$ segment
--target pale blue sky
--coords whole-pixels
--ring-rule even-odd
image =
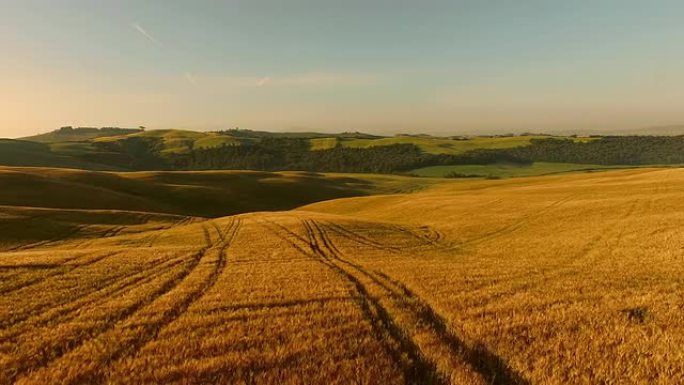
[[[484,1],[359,1],[291,0],[209,1],[0,0],[0,136],[12,137],[47,131],[62,125],[125,126],[145,125],[151,128],[217,129],[237,126],[273,130],[304,129],[323,131],[359,130],[382,133],[415,132],[449,133],[519,130],[608,129],[684,123],[684,1]]]

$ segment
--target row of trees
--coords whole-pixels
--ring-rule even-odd
[[[189,155],[177,159],[174,167],[184,169],[244,169],[267,170],[295,170],[341,172],[365,172],[388,173],[402,172],[422,167],[438,165],[463,164],[487,164],[500,162],[527,163],[528,161],[512,154],[488,150],[479,150],[460,155],[434,154],[426,154],[415,144],[398,144],[365,148],[349,148],[339,145],[331,149],[312,151],[308,140],[288,138],[265,138],[258,142],[244,143],[240,146],[227,146],[205,149],[196,149]]]
[[[586,142],[577,142],[567,139],[535,139],[527,146],[503,150],[502,152],[512,156],[533,161],[576,163],[608,165],[638,165],[661,164],[684,164],[684,136],[614,136],[612,137],[604,137]]]
[[[266,170],[293,170],[347,172],[369,172],[390,173],[409,169],[418,164],[422,163],[425,156],[418,147],[409,144],[375,147],[364,149],[337,147],[331,149],[316,151],[311,151],[309,141],[301,139],[265,138],[258,142],[234,146],[227,145],[222,147],[193,150],[189,155],[178,158],[175,164],[176,168],[189,169],[243,169]]]
[[[587,142],[576,142],[572,140],[550,138],[533,140],[530,145],[507,149],[477,150],[457,155],[425,153],[415,144],[400,144],[363,148],[347,148],[340,145],[331,149],[312,151],[308,140],[300,138],[282,138],[266,137],[259,140],[244,141],[239,145],[225,145],[221,147],[196,149],[186,154],[167,154],[162,156],[163,144],[160,138],[133,137],[113,142],[95,142],[101,151],[91,155],[97,158],[91,161],[140,170],[163,169],[192,170],[217,169],[294,170],[329,172],[357,172],[398,173],[429,166],[446,165],[508,163],[527,164],[537,161],[613,165],[684,164],[684,136],[672,137],[605,137]]]

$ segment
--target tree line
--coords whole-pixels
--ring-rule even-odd
[[[568,139],[549,138],[532,140],[530,145],[501,151],[512,156],[532,161],[610,165],[684,164],[684,136],[610,136],[592,140],[587,142],[578,142]]]
[[[330,149],[311,151],[309,140],[286,138],[266,138],[258,142],[248,143],[238,146],[226,145],[219,147],[193,150],[189,155],[178,158],[175,164],[176,168],[195,170],[208,169],[247,169],[273,171],[278,170],[298,170],[324,172],[353,172],[398,173],[429,166],[456,164],[490,164],[504,161],[514,163],[529,163],[515,155],[485,150],[478,150],[459,155],[437,154],[427,154],[414,144],[397,144],[364,148],[351,148],[340,145]]]
[[[614,165],[684,164],[684,136],[662,137],[633,136],[629,137],[604,137],[586,142],[555,138],[533,139],[529,145],[506,149],[479,149],[460,154],[431,154],[423,152],[417,145],[408,143],[364,148],[348,148],[339,144],[334,148],[322,150],[312,150],[308,139],[267,137],[254,141],[245,141],[238,145],[225,145],[213,148],[198,148],[184,154],[162,154],[163,144],[159,138],[133,137],[114,142],[96,142],[101,151],[94,160],[136,170],[188,170],[243,169],[270,171],[289,170],[324,172],[352,172],[401,173],[423,167],[442,165],[489,164],[500,163],[529,164],[540,161],[548,162]]]

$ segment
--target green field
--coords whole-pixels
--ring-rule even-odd
[[[549,136],[522,136],[500,137],[475,137],[467,139],[454,139],[435,137],[403,136],[397,136],[388,138],[374,139],[343,139],[341,142],[343,146],[355,148],[366,148],[376,146],[383,146],[397,144],[415,144],[425,152],[433,154],[460,154],[469,151],[479,149],[499,149],[510,148],[528,145],[532,139],[538,139],[549,138]],[[593,140],[593,138],[580,138],[558,137],[556,138],[571,139],[578,141],[584,141]],[[335,142],[331,142],[328,148],[320,145],[315,149],[321,149],[330,148],[334,146]]]
[[[536,162],[530,165],[508,164],[474,165],[465,165],[433,166],[412,170],[408,173],[411,174],[426,177],[445,177],[452,172],[464,176],[473,176],[501,178],[532,176],[575,171],[624,168],[631,166],[613,166],[582,164],[560,163]]]
[[[330,149],[335,148],[338,142],[338,138],[314,138],[309,140],[311,146],[311,150],[321,150]]]
[[[128,138],[136,137],[151,138],[161,138],[163,145],[161,152],[162,155],[184,154],[189,152],[194,149],[220,147],[224,145],[236,145],[241,142],[233,137],[211,132],[206,133],[186,130],[179,130],[171,129],[169,130],[156,130],[141,132],[123,136],[103,137],[95,139],[96,142],[113,142]]]

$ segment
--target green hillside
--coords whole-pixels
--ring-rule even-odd
[[[339,142],[344,146],[354,148],[366,148],[374,146],[383,146],[407,143],[416,145],[424,151],[433,154],[461,154],[471,150],[484,149],[501,149],[517,147],[529,145],[532,139],[539,139],[548,138],[548,136],[540,136],[526,135],[524,136],[479,137],[465,138],[447,138],[419,136],[399,136],[377,139],[344,139]],[[592,140],[592,138],[572,138],[577,141],[585,141]],[[319,145],[317,149],[323,149],[324,147]]]
[[[218,134],[213,132],[200,132],[184,130],[154,130],[135,133],[128,135],[98,138],[93,141],[96,143],[107,143],[115,142],[131,138],[146,138],[157,139],[161,141],[162,148],[160,150],[161,156],[170,156],[188,153],[193,149],[219,147],[223,145],[239,145],[241,141],[231,136]]]
[[[0,165],[72,168],[96,170],[140,171],[157,170],[229,170],[240,169],[274,171],[287,170],[301,170],[323,172],[407,173],[422,176],[444,176],[448,174],[480,175],[491,177],[525,176],[592,168],[602,165],[620,166],[628,163],[629,158],[639,165],[681,163],[681,137],[573,137],[540,135],[461,137],[437,137],[426,135],[401,135],[385,137],[355,132],[332,134],[309,132],[271,132],[236,129],[208,132],[173,129],[153,130],[110,128],[65,128],[21,140],[3,140],[0,144]]]
[[[80,127],[76,128],[70,127],[64,127],[50,132],[33,136],[22,138],[24,140],[43,143],[68,142],[79,141],[85,141],[101,137],[133,134],[141,131],[141,129],[133,129],[113,127],[94,128],[92,127]]]

